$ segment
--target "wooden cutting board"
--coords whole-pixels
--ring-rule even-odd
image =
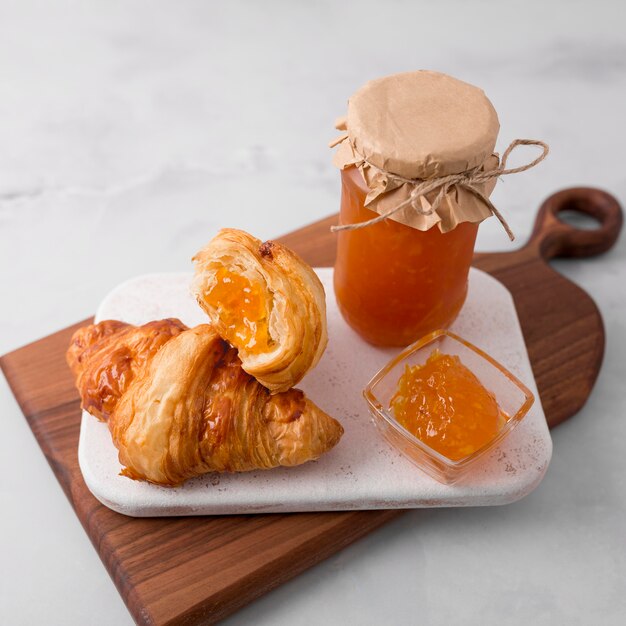
[[[78,467],[77,446],[81,413],[78,396],[63,356],[73,331],[91,320],[86,320],[1,357],[0,365],[23,412],[50,465],[136,622],[147,625],[212,623],[224,617],[398,515],[400,511],[369,511],[245,516],[139,519],[122,516],[101,505],[88,491]],[[499,279],[513,293],[547,420],[552,427],[575,414],[587,400],[600,369],[605,342],[601,315],[589,295],[546,265],[555,256],[591,256],[608,250],[616,241],[623,221],[620,206],[612,196],[595,189],[578,188],[562,191],[550,197],[541,207],[530,242],[515,252],[476,255],[474,264]],[[333,216],[281,238],[314,266],[331,266],[334,260],[334,239],[327,228],[338,219]],[[581,211],[597,219],[600,227],[592,231],[578,230],[560,221],[556,213],[565,210]]]

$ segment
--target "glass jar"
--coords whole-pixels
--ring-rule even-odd
[[[467,294],[468,278],[479,223],[491,215],[491,205],[487,199],[493,190],[497,176],[480,177],[481,172],[493,172],[500,162],[494,151],[499,129],[498,114],[482,90],[444,74],[421,70],[384,77],[368,82],[350,97],[346,116],[335,125],[345,133],[332,144],[338,146],[332,162],[341,170],[342,192],[334,286],[339,307],[348,324],[370,343],[381,346],[406,346],[432,331],[448,327],[460,312]],[[353,226],[369,222],[357,229]]]
[[[368,342],[381,346],[405,346],[434,330],[448,327],[457,316],[466,298],[469,271],[478,229],[478,223],[462,222],[445,235],[436,226],[424,231],[388,219],[358,230],[341,231],[337,233],[337,255],[334,274],[334,288],[340,311],[350,326]],[[344,224],[355,224],[378,216],[364,206],[368,188],[359,170],[353,166],[341,170],[342,186],[340,221]]]

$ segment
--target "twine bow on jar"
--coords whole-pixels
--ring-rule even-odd
[[[410,179],[382,170],[385,176],[390,180],[408,184],[412,187],[408,198],[373,218],[360,223],[331,226],[331,232],[357,230],[374,225],[385,220],[409,205],[418,213],[424,216],[429,216],[436,212],[451,187],[458,186],[466,190],[483,202],[502,225],[511,241],[515,240],[514,235],[505,219],[491,201],[478,187],[488,180],[525,171],[534,167],[546,158],[549,152],[549,147],[544,141],[525,139],[516,139],[507,148],[503,154],[500,165],[496,168],[482,172],[480,166],[470,170],[445,176],[426,179]],[[508,169],[506,167],[507,160],[513,150],[521,145],[536,146],[542,148],[542,153],[534,160],[524,165]],[[439,190],[435,198],[430,204],[430,208],[425,210],[420,200],[435,190]],[[375,167],[364,158],[363,162]],[[346,135],[342,140],[349,140]]]

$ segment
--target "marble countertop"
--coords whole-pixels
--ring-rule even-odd
[[[261,238],[279,235],[336,211],[340,187],[326,142],[334,137],[333,120],[344,112],[347,97],[369,78],[416,68],[438,69],[483,87],[501,116],[500,149],[517,137],[541,138],[551,144],[550,158],[533,170],[501,181],[493,198],[522,242],[530,235],[535,209],[550,192],[571,185],[601,186],[626,202],[623,113],[626,108],[626,5],[620,1],[499,3],[483,1],[395,2],[370,2],[240,2],[213,4],[196,1],[60,2],[0,2],[0,354],[92,315],[103,295],[121,281],[144,272],[188,271],[190,255],[224,225],[246,228]],[[552,432],[555,454],[545,480],[528,498],[506,507],[413,511],[403,516],[232,616],[228,624],[491,624],[622,624],[626,615],[623,582],[626,576],[626,483],[624,393],[626,374],[626,243],[623,237],[609,254],[592,259],[556,261],[553,266],[591,293],[603,313],[608,338],[604,366],[591,398],[581,413]],[[8,624],[131,624],[132,620],[46,462],[4,380],[0,377],[3,434],[0,438],[0,555],[0,622]],[[483,251],[512,248],[494,219],[481,226],[478,248]]]

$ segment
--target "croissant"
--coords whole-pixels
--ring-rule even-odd
[[[151,322],[139,327],[134,326],[115,320],[108,320],[79,329],[72,337],[66,357],[69,365],[76,379],[76,384],[82,400],[82,408],[102,421],[106,420],[115,407],[119,399],[135,376],[142,373],[152,355],[170,339],[188,328],[177,319],[165,319]]]
[[[308,371],[317,364],[327,344],[326,306],[324,289],[318,277],[308,265],[294,253],[280,244],[269,241],[264,243],[243,231],[223,228],[209,244],[194,256],[195,274],[192,284],[192,291],[201,307],[205,310],[218,333],[238,349],[243,369],[272,391],[283,391],[297,384]]]
[[[343,433],[341,425],[306,398],[300,390],[294,389],[274,395],[243,370],[236,350],[220,338],[212,326],[202,325],[188,329],[179,320],[167,319],[137,327],[115,321],[107,321],[79,329],[72,338],[66,358],[75,375],[83,407],[99,418],[107,421],[125,476],[164,485],[177,485],[188,479],[210,471],[233,472],[297,465],[316,458],[336,445]]]

